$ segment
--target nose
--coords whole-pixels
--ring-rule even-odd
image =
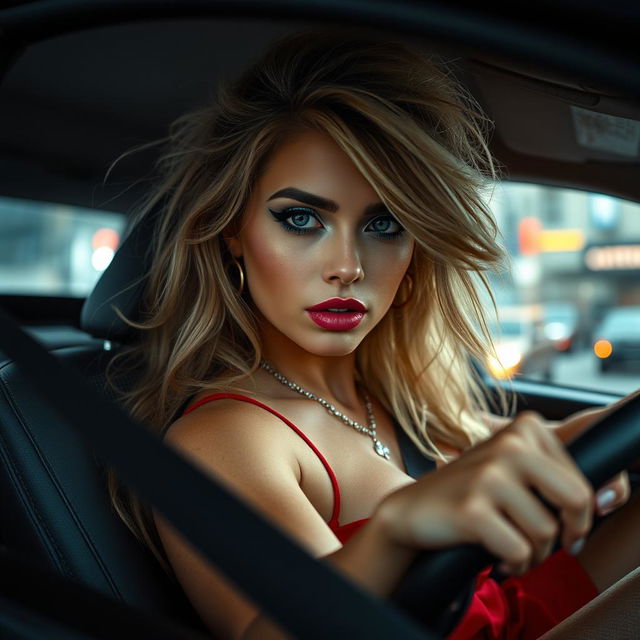
[[[335,237],[330,247],[326,247],[326,254],[325,267],[323,277],[328,283],[339,282],[343,285],[349,285],[363,279],[364,272],[359,250],[353,238]]]

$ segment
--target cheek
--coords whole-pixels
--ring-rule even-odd
[[[261,308],[263,304],[277,304],[278,298],[273,297],[277,294],[282,301],[282,296],[292,292],[300,287],[302,280],[301,273],[304,269],[304,255],[286,242],[275,242],[266,234],[260,234],[256,237],[251,235],[246,238],[244,257],[245,265],[247,272],[248,285],[254,302]]]
[[[365,266],[365,274],[373,284],[375,282],[381,294],[383,288],[385,296],[392,300],[408,268],[412,257],[414,244],[412,239],[403,243],[380,248],[371,252],[368,262],[368,270]]]

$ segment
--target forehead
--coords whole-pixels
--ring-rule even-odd
[[[309,130],[297,134],[278,147],[269,160],[256,186],[257,195],[262,199],[267,199],[278,190],[288,187],[293,187],[334,200],[339,204],[356,203],[368,204],[379,201],[377,194],[352,161],[330,136],[319,131]]]

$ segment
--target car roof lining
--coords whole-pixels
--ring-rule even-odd
[[[0,155],[0,193],[7,196],[46,200],[126,212],[137,203],[153,175],[154,150],[127,156],[116,164],[105,184],[105,177],[114,161],[135,146],[164,137],[171,121],[185,111],[212,99],[220,79],[233,77],[279,35],[310,27],[305,21],[225,19],[182,19],[118,24],[65,34],[30,45],[10,68],[0,89],[0,136],[3,140],[3,151]],[[638,157],[630,158],[579,146],[570,123],[572,105],[640,121],[640,102],[571,79],[566,74],[495,54],[427,43],[426,39],[398,34],[393,36],[441,53],[496,124],[490,143],[507,179],[589,188],[640,202],[640,183],[637,179]]]

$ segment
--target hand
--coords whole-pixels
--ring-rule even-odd
[[[594,497],[594,506],[598,515],[605,516],[620,508],[630,499],[630,485],[627,471],[620,473],[600,487]],[[606,408],[590,409],[573,414],[561,422],[553,425],[556,434],[564,444],[568,443],[611,410],[611,406]]]
[[[480,543],[491,553],[500,559],[508,572],[519,574],[545,559],[551,552],[556,537],[560,534],[564,548],[568,550],[585,537],[591,528],[593,511],[593,493],[591,487],[567,453],[558,437],[537,414],[527,412],[521,414],[508,426],[486,441],[466,452],[453,462],[388,496],[380,505],[377,515],[384,521],[388,534],[396,543],[413,548],[437,548],[464,543]],[[555,508],[558,514],[551,513],[547,504]]]

